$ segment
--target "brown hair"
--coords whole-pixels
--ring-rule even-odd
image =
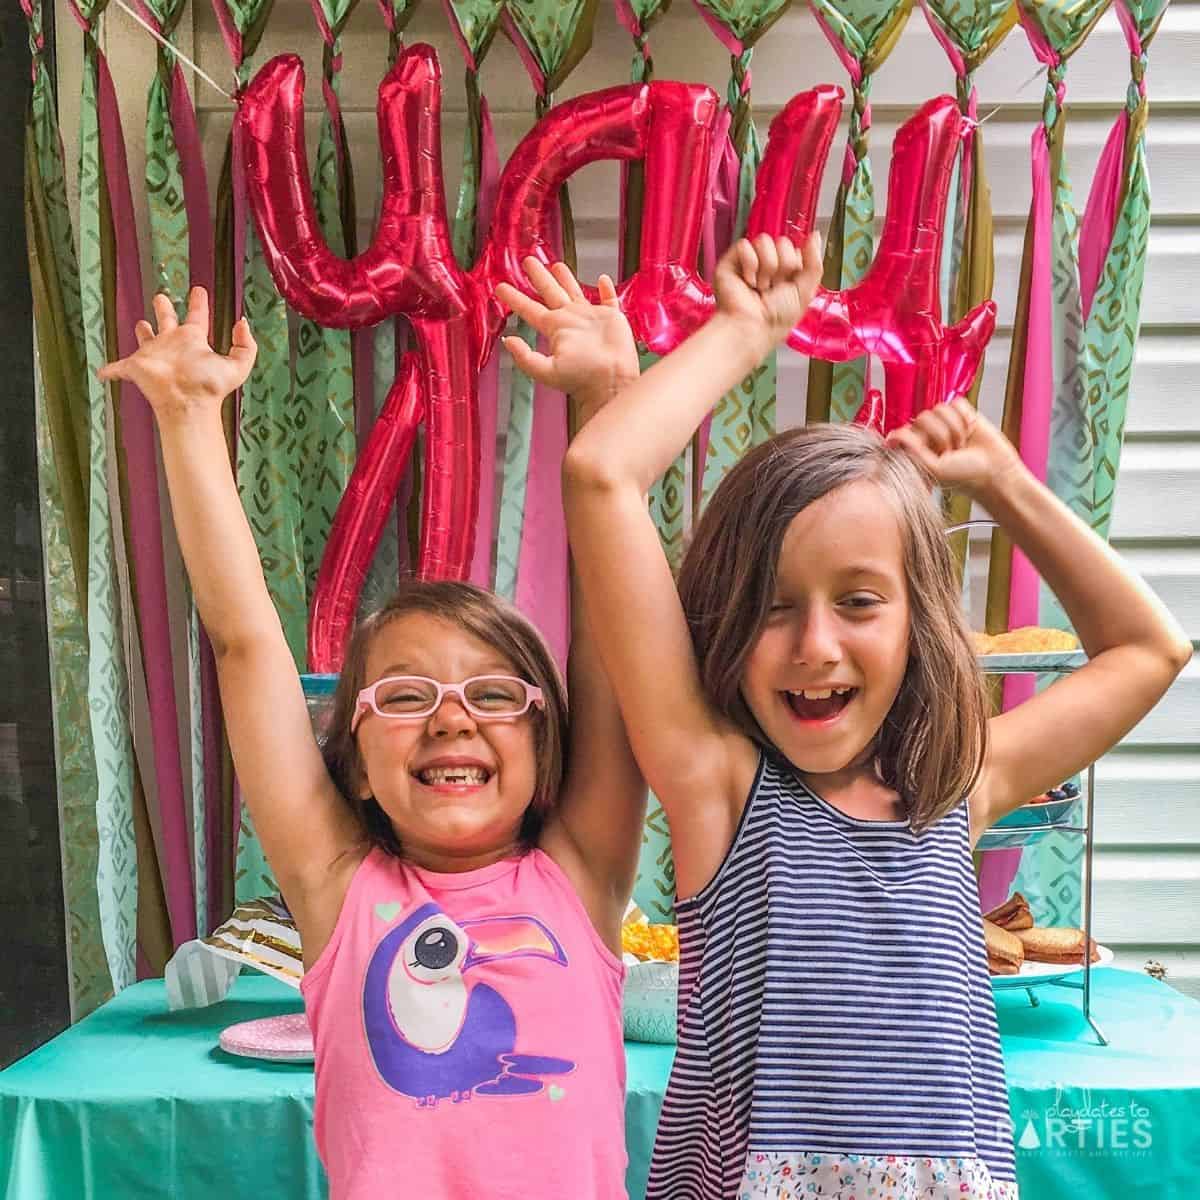
[[[565,771],[568,722],[567,697],[561,676],[543,637],[521,613],[497,595],[466,582],[410,580],[403,581],[399,589],[383,606],[360,622],[354,630],[336,688],[322,751],[327,768],[336,786],[359,820],[369,841],[396,856],[402,855],[402,848],[389,818],[374,797],[360,798],[357,790],[365,769],[355,736],[349,731],[359,692],[366,684],[366,661],[376,635],[393,620],[415,611],[452,623],[495,649],[512,662],[517,674],[542,690],[546,707],[529,711],[534,722],[537,775],[535,793],[522,821],[521,840],[528,846],[536,844],[546,815],[557,803]]]
[[[931,479],[909,456],[888,448],[876,433],[851,424],[811,425],[782,433],[751,451],[725,477],[697,525],[678,577],[679,593],[693,639],[703,686],[717,709],[762,747],[777,754],[742,698],[740,687],[746,659],[763,625],[773,597],[777,565],[785,533],[797,513],[838,487],[860,480],[875,482],[892,504],[900,526],[910,611],[909,659],[899,692],[875,739],[876,769],[883,783],[897,791],[907,805],[911,827],[919,833],[955,807],[977,782],[986,746],[987,699],[962,607],[957,579],[940,515],[930,497]]]

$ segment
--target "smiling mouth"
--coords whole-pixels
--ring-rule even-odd
[[[837,718],[858,693],[858,688],[808,689],[782,692],[785,702],[796,717],[803,721],[826,722]]]
[[[482,767],[466,766],[455,766],[451,767],[431,767],[415,772],[415,776],[423,785],[435,787],[477,787],[486,784],[491,776],[491,772]]]

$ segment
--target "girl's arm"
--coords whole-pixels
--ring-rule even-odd
[[[103,380],[128,380],[143,392],[155,413],[176,532],[199,612],[214,649],[221,697],[236,772],[264,850],[300,928],[309,961],[329,935],[343,896],[338,883],[345,875],[345,860],[333,865],[360,840],[360,829],[327,773],[312,730],[297,671],[264,580],[258,554],[231,472],[221,417],[221,401],[247,378],[257,351],[244,318],[235,328],[229,357],[214,353],[208,345],[208,302],[203,288],[189,294],[187,318],[179,325],[167,296],[154,297],[158,334],[144,321],[137,324],[138,351],[101,369]]]
[[[620,955],[620,925],[634,885],[644,822],[646,789],[582,605],[578,583],[572,569],[571,592],[572,633],[567,674],[571,720],[566,774],[560,804],[542,834],[542,846],[571,877],[596,927],[610,948]],[[532,378],[573,395],[580,427],[585,427],[616,392],[638,377],[639,367],[633,336],[616,306],[611,280],[602,275],[599,286],[606,303],[590,305],[570,270],[559,262],[549,271],[534,259],[526,264],[529,279],[544,301],[540,304],[503,285],[498,294],[549,340],[549,356],[535,353],[519,338],[505,339],[516,361]]]
[[[588,621],[618,700],[638,762],[671,821],[679,895],[691,894],[710,878],[729,846],[758,756],[746,738],[714,712],[703,695],[690,636],[673,579],[647,508],[647,490],[673,461],[718,398],[737,384],[797,323],[819,281],[822,262],[814,240],[802,258],[789,241],[761,238],[753,245],[743,241],[721,261],[716,276],[719,312],[683,345],[622,390],[594,416],[568,449],[564,471],[564,500],[575,565],[582,588]],[[504,297],[524,317],[520,299]]]
[[[942,484],[962,488],[984,507],[1023,552],[1061,602],[1088,656],[1088,664],[1020,705],[990,719],[984,771],[972,802],[972,825],[976,837],[1010,811],[1081,770],[1112,748],[1153,708],[1191,657],[1191,644],[1153,592],[1123,564],[1115,552],[1030,473],[1003,435],[962,400],[923,413],[908,427],[891,435],[888,442],[907,451]]]

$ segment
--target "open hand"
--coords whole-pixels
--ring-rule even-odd
[[[887,445],[902,450],[924,467],[939,485],[959,489],[978,499],[984,499],[989,492],[1003,486],[1005,478],[1023,467],[1017,451],[996,426],[982,416],[964,399],[960,397],[921,413],[908,424],[890,433],[886,439]]]
[[[205,289],[196,286],[189,291],[187,315],[180,324],[170,299],[161,292],[154,297],[153,305],[158,331],[143,319],[134,327],[139,349],[132,354],[103,366],[98,373],[101,380],[127,380],[144,394],[159,420],[189,415],[203,409],[219,408],[224,398],[244,383],[255,361],[257,346],[243,317],[232,330],[232,345],[228,355],[217,354],[208,342],[209,316],[208,298]]]
[[[615,287],[609,275],[599,276],[600,304],[590,303],[571,270],[559,261],[549,268],[531,256],[523,263],[527,278],[540,297],[540,303],[504,282],[496,286],[497,299],[546,339],[548,354],[535,351],[518,335],[502,339],[518,367],[535,381],[570,394],[586,406],[601,405],[640,374],[636,345],[628,321],[619,309]]]
[[[752,240],[740,239],[722,256],[714,271],[714,288],[719,312],[745,325],[749,338],[764,340],[763,354],[784,341],[803,316],[820,284],[823,269],[820,236],[814,230],[799,251],[789,238],[760,234]]]

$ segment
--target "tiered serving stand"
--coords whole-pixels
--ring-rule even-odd
[[[975,848],[980,851],[1018,848],[1035,843],[1055,832],[1083,836],[1085,849],[1084,918],[1085,948],[1092,945],[1095,764],[1091,763],[1087,768],[1084,796],[1037,804],[1027,804],[1007,815],[981,836]],[[1108,1045],[1108,1040],[1091,1015],[1091,954],[1085,949],[1081,981],[1077,977],[1081,969],[1073,966],[1065,970],[1049,969],[1032,974],[992,977],[993,990],[1025,989],[1034,1008],[1040,1003],[1033,989],[1042,986],[1058,986],[1083,991],[1083,1015],[1102,1045]],[[1040,676],[1059,676],[1071,673],[1088,662],[1083,650],[983,655],[978,660],[984,674],[995,676],[1029,674]],[[947,535],[977,528],[995,529],[995,521],[972,520],[946,528]],[[1077,824],[1077,809],[1082,799],[1085,811],[1084,825]]]

